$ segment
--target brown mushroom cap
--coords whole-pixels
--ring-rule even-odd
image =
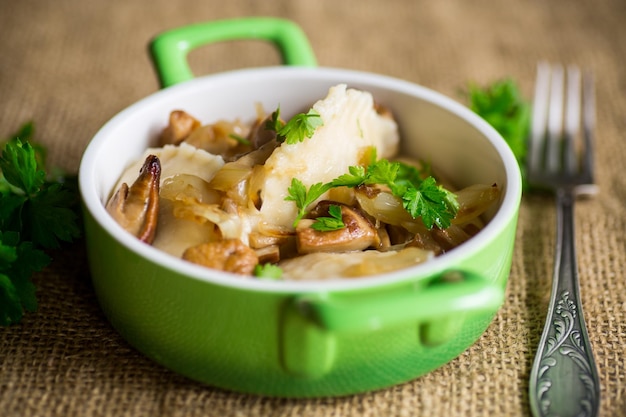
[[[182,258],[190,262],[206,267],[244,275],[252,275],[254,268],[258,263],[259,259],[255,251],[250,248],[238,239],[227,239],[220,241],[205,243],[189,248],[184,252]]]
[[[327,216],[331,205],[340,206],[342,219],[345,227],[337,230],[325,231],[319,231],[309,227],[314,223],[314,219],[302,219],[296,229],[296,240],[299,254],[319,252],[341,252],[358,251],[373,247],[378,247],[381,242],[379,234],[373,223],[363,214],[359,210],[340,203],[324,200],[319,203],[311,212],[312,218]]]
[[[149,155],[146,159],[135,182],[130,187],[125,183],[120,187],[106,205],[106,209],[117,222],[127,231],[146,243],[151,244],[156,234],[159,205],[159,194],[161,167],[159,159],[156,155]]]
[[[201,126],[201,122],[183,110],[175,110],[170,113],[168,124],[163,130],[160,137],[160,145],[173,144],[177,144],[187,138],[191,133],[193,131]]]

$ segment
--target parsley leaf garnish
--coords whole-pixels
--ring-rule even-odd
[[[307,190],[306,186],[298,178],[293,178],[291,184],[288,190],[289,195],[284,199],[287,201],[294,201],[298,209],[298,213],[293,225],[295,228],[299,222],[305,215],[307,207],[327,191],[331,188],[330,184],[326,184],[318,183],[314,184]]]
[[[403,201],[403,206],[413,218],[420,217],[429,230],[434,225],[442,229],[449,227],[453,218],[458,210],[458,204],[453,193],[445,189],[441,186],[437,185],[436,180],[431,176],[420,183],[417,187],[409,186],[406,191],[401,197]]]
[[[423,179],[423,175],[416,167],[400,162],[391,162],[385,159],[381,159],[368,167],[367,174],[364,184],[383,184],[389,186],[393,195],[402,198],[403,206],[413,218],[420,217],[429,230],[435,225],[440,228],[447,228],[458,211],[458,205],[454,194],[438,185],[434,177],[430,176]]]
[[[266,122],[265,129],[276,131],[277,135],[277,141],[280,143],[284,142],[287,144],[295,144],[299,142],[303,142],[306,138],[311,138],[317,128],[323,125],[323,121],[319,113],[312,108],[306,113],[301,113],[294,116],[285,124],[280,119],[280,108],[277,108]]]
[[[311,226],[314,230],[321,231],[331,231],[343,229],[345,225],[342,219],[342,211],[340,205],[331,204],[329,207],[329,217],[317,217],[314,222]]]
[[[449,227],[459,208],[454,194],[436,183],[435,178],[429,175],[423,179],[425,174],[413,166],[400,162],[394,162],[384,159],[380,159],[366,167],[360,166],[349,166],[349,172],[338,177],[326,184],[320,183],[314,184],[308,191],[300,180],[294,178],[288,190],[290,195],[284,199],[296,202],[298,209],[298,214],[294,224],[294,228],[306,214],[307,207],[328,190],[335,187],[345,186],[351,188],[363,185],[387,185],[393,194],[402,199],[403,206],[413,218],[421,218],[427,228],[430,229],[434,226],[444,229]]]
[[[282,278],[282,273],[283,273],[282,269],[278,266],[270,263],[264,264],[257,264],[252,272],[254,276],[260,279],[271,279],[276,280]]]
[[[240,143],[240,144],[248,146],[251,145],[251,142],[246,138],[236,134],[232,133],[228,135],[228,136],[233,139]]]
[[[344,186],[353,188],[364,183],[367,176],[366,172],[365,167],[361,166],[349,166],[349,174],[344,174],[331,181],[330,185],[333,187],[337,187]]]
[[[419,169],[412,165],[403,163],[399,163],[396,178],[394,182],[395,192],[399,195],[404,194],[409,187],[418,185],[426,178],[432,176],[429,165],[425,165]]]
[[[0,169],[6,181],[10,184],[24,192],[27,195],[33,195],[38,192],[45,181],[45,172],[39,169],[34,149],[28,142],[24,143],[18,138],[14,139],[16,140],[8,142],[0,158]]]
[[[276,110],[271,114],[269,119],[266,121],[265,125],[265,129],[268,130],[278,132],[284,125],[280,118],[280,106],[278,106]]]
[[[24,206],[25,217],[31,220],[23,226],[34,243],[45,248],[57,248],[61,245],[59,241],[70,242],[81,234],[76,213],[73,206],[75,197],[74,191],[59,183],[52,183],[43,188],[31,198],[28,205]]]
[[[367,185],[381,184],[388,185],[393,191],[396,185],[396,181],[400,165],[400,162],[391,162],[385,159],[381,159],[368,166],[367,171],[367,175],[364,184]]]
[[[6,325],[17,322],[22,318],[23,310],[30,311],[35,311],[37,307],[36,289],[30,278],[33,272],[39,271],[49,264],[50,258],[41,250],[34,248],[31,242],[20,242],[18,233],[12,232],[0,233],[0,299],[5,299],[0,305],[0,325]]]
[[[525,161],[528,146],[527,140],[530,129],[531,107],[530,103],[523,97],[517,84],[512,79],[503,79],[486,86],[480,86],[473,83],[468,86],[467,96],[470,109],[480,116],[499,132],[508,144],[516,158],[524,175]]]
[[[30,143],[34,131],[32,123],[27,123],[17,133],[0,145],[2,152],[0,156],[0,326],[20,322],[24,311],[33,311],[37,308],[36,289],[30,279],[33,273],[41,270],[49,264],[51,259],[43,250],[60,247],[60,242],[70,242],[81,235],[78,218],[78,204],[79,200],[74,180],[69,178],[54,180],[49,179],[45,170],[45,150],[41,147]]]

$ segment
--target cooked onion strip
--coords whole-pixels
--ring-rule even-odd
[[[391,272],[425,262],[433,257],[433,253],[417,248],[411,247],[399,251],[381,252],[373,250],[345,253],[314,253],[281,262],[284,276],[294,280],[319,280],[337,278],[354,278]]]
[[[491,185],[479,184],[475,184],[462,189],[455,192],[459,206],[458,212],[451,224],[461,224],[469,222],[480,216],[493,205],[500,195],[500,188],[495,184]]]

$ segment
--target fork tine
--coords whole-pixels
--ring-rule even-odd
[[[582,93],[583,97],[582,106],[582,117],[583,121],[582,128],[582,146],[581,177],[582,177],[581,184],[575,189],[578,195],[590,196],[598,193],[598,185],[594,183],[593,174],[594,167],[593,166],[594,155],[593,134],[595,127],[595,92],[593,76],[590,72],[584,74],[582,85]]]
[[[553,173],[558,172],[561,166],[562,148],[563,116],[564,100],[563,102],[564,79],[564,71],[562,66],[557,65],[552,68],[551,75],[550,94],[548,114],[548,140],[546,154],[546,171]]]
[[[564,162],[565,172],[572,174],[578,172],[578,163],[577,152],[575,148],[580,127],[581,113],[581,74],[579,68],[575,66],[569,66],[567,69],[567,102],[565,118],[564,157]]]
[[[566,68],[560,65],[552,66],[544,61],[537,64],[537,77],[535,85],[535,94],[532,109],[532,122],[526,163],[528,180],[532,187],[554,189],[568,187],[578,195],[590,195],[597,193],[597,187],[593,182],[593,132],[595,128],[595,97],[592,73],[583,73],[578,66],[571,65]]]
[[[583,170],[592,176],[593,172],[593,132],[595,128],[595,93],[593,75],[589,72],[585,74],[584,81],[584,96],[585,98],[583,110],[584,146]]]
[[[533,104],[532,109],[532,117],[531,134],[527,164],[529,172],[537,172],[542,164],[544,138],[547,126],[548,92],[550,77],[550,65],[544,62],[539,62],[537,66],[537,71]]]

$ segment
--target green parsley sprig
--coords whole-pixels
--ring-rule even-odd
[[[454,194],[437,183],[434,177],[430,175],[423,179],[421,173],[414,167],[398,161],[394,162],[385,159],[381,159],[370,165],[366,169],[362,167],[350,167],[350,174],[342,176],[330,183],[334,186],[344,186],[353,187],[361,185],[373,185],[377,184],[386,185],[390,188],[392,194],[402,199],[404,207],[413,218],[420,217],[429,230],[435,225],[442,229],[449,227],[458,210],[458,203]]]
[[[232,133],[228,135],[228,136],[233,139],[240,143],[240,144],[248,146],[251,145],[251,142],[246,138],[236,134]]]
[[[0,159],[0,325],[9,325],[20,321],[25,311],[33,311],[37,308],[36,289],[31,280],[32,274],[45,268],[51,261],[45,250],[60,247],[61,242],[71,242],[81,235],[78,214],[78,195],[74,178],[51,179],[45,169],[45,152],[42,147],[30,143],[34,131],[32,123],[28,123],[3,143]]]
[[[263,264],[257,264],[253,271],[253,275],[259,279],[278,280],[282,278],[282,273],[283,273],[282,269],[278,266],[274,264],[268,263]]]
[[[342,216],[342,210],[340,206],[335,204],[331,204],[328,209],[329,213],[329,216],[321,216],[316,218],[314,223],[310,226],[315,230],[320,231],[330,231],[339,230],[345,228]]]
[[[528,137],[530,129],[531,105],[523,96],[517,84],[511,79],[502,79],[483,86],[471,82],[466,93],[470,109],[480,116],[499,132],[508,144],[516,158],[524,176],[525,159],[528,147]]]
[[[279,143],[294,144],[299,142],[303,142],[306,138],[311,138],[317,128],[323,125],[323,121],[320,114],[312,108],[306,113],[301,113],[294,116],[286,123],[283,123],[280,118],[280,107],[278,107],[271,115],[265,125],[266,130],[274,130],[277,134],[277,140]]]
[[[311,185],[308,190],[304,184],[298,178],[292,178],[291,185],[288,189],[288,196],[284,198],[287,201],[294,201],[298,209],[297,215],[292,226],[296,227],[301,219],[306,215],[308,206],[311,204],[332,187],[330,183],[326,184],[318,183]]]
[[[299,212],[294,222],[294,228],[306,214],[309,205],[331,188],[344,186],[352,188],[364,185],[387,185],[393,194],[402,199],[404,209],[414,218],[420,217],[428,230],[435,226],[442,229],[449,227],[459,208],[455,194],[438,184],[432,175],[426,176],[414,167],[398,161],[392,162],[386,159],[380,159],[367,166],[350,166],[348,173],[340,176],[328,183],[316,183],[307,190],[306,186],[299,180],[294,178],[288,190],[289,195],[285,199],[296,203]]]

